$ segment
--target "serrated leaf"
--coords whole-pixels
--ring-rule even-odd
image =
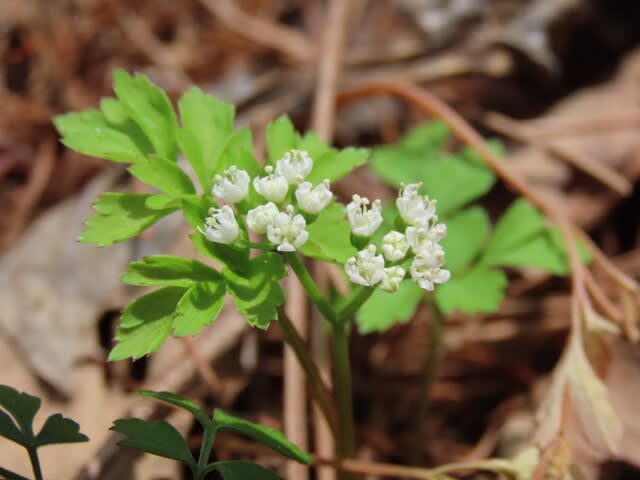
[[[351,233],[351,229],[345,217],[344,207],[338,203],[332,203],[319,214],[315,221],[308,226],[309,238],[307,242],[300,248],[300,252],[309,257],[335,263],[343,263],[356,253],[356,249],[352,246],[350,238]]]
[[[314,166],[307,180],[315,185],[321,182],[325,179],[329,179],[332,182],[339,180],[344,177],[356,168],[366,163],[369,155],[369,150],[360,148],[348,148],[341,150],[332,150],[317,158],[314,158]]]
[[[283,480],[280,476],[276,474],[272,471],[258,464],[242,461],[230,460],[232,461],[223,461],[212,464],[210,466],[207,470],[209,471],[213,470],[218,471],[224,480]]]
[[[86,229],[80,234],[78,241],[85,243],[91,243],[100,246],[109,246],[115,243],[126,240],[135,236],[165,216],[175,211],[178,208],[152,209],[147,206],[146,202],[150,195],[126,193],[109,192],[101,195],[93,205],[96,215],[89,217],[86,222]]]
[[[442,241],[442,245],[446,253],[445,260],[446,262],[445,267],[453,273],[460,271],[469,265],[474,258],[478,255],[484,245],[489,233],[490,225],[487,213],[482,207],[477,206],[473,206],[462,211],[456,214],[447,221],[447,237]]]
[[[463,274],[455,275],[445,284],[438,286],[435,292],[436,305],[445,315],[457,310],[467,313],[485,312],[490,313],[498,311],[504,295],[504,291],[507,285],[507,277],[502,271],[483,267],[476,267]]]
[[[279,282],[286,274],[286,270],[280,255],[273,253],[266,253],[250,260],[245,271],[238,272],[228,267],[223,270],[222,274],[227,281],[227,286],[233,297],[236,307],[247,319],[250,325],[263,329],[267,329],[271,321],[277,318],[276,308],[284,303],[284,295]]]
[[[185,464],[195,469],[196,463],[189,449],[187,442],[182,436],[172,425],[165,421],[146,422],[140,419],[132,418],[130,419],[119,419],[115,421],[111,429],[126,436],[125,440],[120,440],[119,445],[144,451],[159,456],[176,460]]]
[[[173,328],[173,318],[177,304],[187,289],[180,287],[166,287],[138,298],[129,304],[125,309],[120,321],[120,325],[115,337],[118,342],[109,355],[110,361],[121,360],[127,358],[139,358],[158,349],[170,334]]]
[[[153,152],[153,147],[144,133],[130,116],[126,108],[122,102],[115,98],[103,98],[100,102],[100,109],[109,126],[116,129],[121,132],[125,133],[136,145],[139,150],[146,156]]]
[[[554,246],[546,233],[542,233],[529,240],[525,243],[517,246],[510,250],[504,252],[497,258],[494,256],[492,260],[482,262],[488,265],[511,267],[525,267],[538,268],[544,271],[558,275],[566,275],[569,271],[569,267],[565,255]]]
[[[160,391],[158,392],[154,391],[145,390],[137,392],[139,395],[171,404],[184,409],[188,411],[197,419],[204,429],[207,429],[211,426],[212,422],[208,415],[194,402],[172,392]]]
[[[248,437],[262,444],[287,457],[295,460],[301,463],[307,464],[311,464],[311,457],[294,444],[288,441],[284,434],[280,431],[233,416],[219,409],[215,409],[213,420],[218,430],[228,430]]]
[[[211,95],[207,95],[196,87],[192,87],[178,102],[182,126],[178,133],[178,139],[181,149],[193,167],[204,188],[209,190],[216,166],[216,161],[233,131],[233,124],[235,112],[233,105],[219,100]]]
[[[40,408],[41,402],[39,398],[28,394],[24,392],[20,392],[6,385],[0,385],[0,405],[16,422],[20,430],[29,441],[33,439],[34,435],[33,428],[33,421],[37,412]]]
[[[90,441],[88,437],[80,432],[78,423],[68,418],[63,417],[60,413],[49,416],[35,440],[36,447],[42,446],[50,444],[75,443]]]
[[[156,255],[146,257],[139,261],[135,261],[130,263],[126,272],[122,278],[123,282],[130,285],[143,286],[166,286],[189,287],[198,282],[213,282],[221,280],[220,274],[214,269],[194,259],[170,255]]]
[[[164,158],[173,161],[177,159],[177,147],[176,140],[177,122],[173,108],[165,92],[153,84],[146,76],[140,75],[131,76],[125,70],[117,70],[114,75],[114,89],[118,98],[126,108],[129,115],[143,131],[159,155]]]
[[[271,163],[275,163],[279,159],[290,149],[297,147],[299,140],[299,136],[289,118],[285,114],[269,124],[266,130],[266,139],[268,154]]]
[[[96,110],[89,110],[79,113],[71,113],[55,117],[54,123],[58,131],[62,136],[62,143],[69,148],[83,154],[112,161],[126,163],[135,163],[147,160],[145,154],[128,134],[109,125],[102,113]]]
[[[224,282],[200,282],[190,287],[189,289],[179,301],[177,305],[174,317],[173,334],[179,337],[197,334],[206,326],[212,323],[216,318],[220,312],[224,304],[226,289]]]
[[[377,289],[359,310],[356,316],[356,321],[358,325],[358,330],[362,334],[387,331],[395,322],[405,323],[412,318],[418,305],[424,296],[424,291],[414,282],[410,280],[406,280],[401,283],[397,292],[392,293]]]
[[[147,161],[137,163],[129,168],[129,172],[134,176],[145,183],[169,194],[178,196],[185,194],[192,194],[196,192],[191,181],[185,172],[174,162],[155,156],[151,156]]]

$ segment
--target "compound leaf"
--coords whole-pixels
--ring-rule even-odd
[[[356,317],[359,333],[364,334],[387,331],[395,322],[405,323],[412,318],[418,305],[424,296],[424,291],[414,282],[410,280],[406,280],[401,283],[397,292],[392,293],[377,289],[374,292],[368,300],[358,311]]]
[[[146,257],[141,260],[129,263],[127,271],[122,278],[123,282],[130,285],[143,286],[168,286],[189,287],[198,282],[211,282],[221,279],[220,274],[214,269],[194,259],[170,255],[155,255]]]
[[[159,156],[172,161],[177,160],[177,149],[176,140],[177,122],[173,108],[165,92],[153,84],[146,76],[140,75],[133,76],[122,70],[117,70],[114,75],[114,89],[117,96],[126,109],[129,115],[145,134]]]
[[[457,310],[467,313],[485,312],[490,313],[495,312],[499,309],[507,283],[507,276],[500,270],[483,267],[475,267],[467,272],[452,276],[451,280],[435,289],[435,297],[437,306],[445,315]]]
[[[344,207],[340,204],[336,203],[332,203],[321,212],[313,223],[308,226],[309,238],[307,242],[300,248],[300,252],[306,256],[334,263],[343,263],[356,253],[356,249],[352,246],[350,238],[351,232],[349,224],[345,218]]]
[[[174,335],[179,337],[197,334],[206,326],[212,323],[217,317],[223,307],[226,291],[226,284],[221,280],[220,282],[200,282],[190,287],[177,304],[174,316],[173,331]]]
[[[268,125],[266,132],[267,149],[270,161],[274,163],[284,155],[290,149],[297,147],[300,138],[288,116],[283,115]]]
[[[208,416],[197,404],[190,400],[172,392],[162,391],[158,392],[154,391],[144,390],[138,392],[139,395],[160,401],[165,402],[184,409],[190,412],[200,423],[204,429],[208,429],[211,426],[212,422]]]
[[[50,444],[74,443],[90,441],[88,437],[79,431],[79,425],[73,420],[63,417],[60,413],[49,416],[35,440],[36,446],[42,446]]]
[[[288,441],[283,433],[277,430],[236,417],[225,412],[219,409],[215,409],[213,420],[217,430],[228,430],[248,437],[262,444],[287,457],[295,460],[301,463],[307,464],[311,464],[311,457],[294,444]]]
[[[86,219],[86,228],[77,239],[81,242],[94,244],[104,247],[134,237],[151,225],[167,215],[175,211],[177,207],[173,206],[163,209],[155,209],[148,207],[146,203],[152,195],[114,192],[108,192],[101,195],[93,205],[96,214]]]
[[[132,418],[128,419],[120,419],[116,420],[110,430],[124,434],[126,438],[120,441],[119,445],[144,451],[159,456],[176,460],[181,462],[187,465],[191,468],[195,468],[196,464],[186,441],[182,436],[172,425],[165,421],[146,422],[140,419]]]
[[[344,177],[356,168],[366,163],[369,155],[369,150],[361,148],[349,148],[338,150],[332,149],[318,157],[314,157],[314,166],[307,180],[315,185],[321,182],[325,179],[329,179],[332,182],[339,180]]]
[[[460,271],[469,265],[474,258],[479,254],[489,234],[490,225],[487,213],[482,207],[477,206],[473,206],[462,211],[454,215],[446,222],[448,231],[447,236],[442,242],[443,247],[446,253],[446,268],[454,273]]]
[[[227,286],[234,300],[236,307],[247,319],[250,325],[263,329],[267,328],[272,320],[277,318],[276,308],[284,303],[284,295],[279,282],[286,274],[286,270],[280,255],[273,253],[266,253],[249,261],[246,270],[239,272],[228,267],[223,270],[222,274],[227,281]]]
[[[192,194],[196,192],[190,179],[184,171],[175,163],[157,156],[152,156],[146,161],[137,163],[128,169],[131,174],[145,183],[171,195],[179,196],[185,194]]]

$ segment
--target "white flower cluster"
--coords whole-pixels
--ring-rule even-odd
[[[246,215],[246,223],[249,229],[258,234],[265,235],[270,242],[277,246],[277,251],[290,252],[301,247],[308,239],[305,216],[296,212],[293,205],[282,205],[289,193],[290,186],[295,185],[294,195],[297,208],[302,212],[309,215],[317,215],[330,203],[333,198],[328,179],[315,186],[305,180],[313,168],[313,160],[307,152],[302,150],[289,150],[276,163],[275,169],[270,165],[265,167],[265,176],[254,178],[252,183],[248,173],[233,166],[220,175],[215,175],[212,190],[213,196],[220,200],[233,204],[243,201],[249,196],[249,187],[251,182],[255,191],[268,202],[248,211]],[[212,243],[233,244],[240,235],[240,228],[233,208],[227,204],[219,208],[211,208],[201,231]]]
[[[424,289],[430,291],[434,290],[436,284],[446,283],[450,277],[450,272],[443,268],[445,253],[439,242],[445,238],[447,232],[446,225],[438,223],[436,212],[436,202],[418,193],[421,184],[412,184],[401,187],[396,203],[400,216],[406,227],[404,233],[393,230],[384,235],[381,247],[382,253],[377,254],[377,247],[372,243],[345,262],[345,271],[351,281],[364,286],[378,286],[383,290],[393,292],[398,289],[407,272],[401,266],[393,264],[404,260],[409,255],[413,256],[409,269],[411,278]],[[366,238],[372,236],[382,223],[381,203],[378,199],[372,203],[366,198],[354,194],[353,201],[346,207],[347,215],[354,236]],[[385,268],[385,260],[393,265]]]

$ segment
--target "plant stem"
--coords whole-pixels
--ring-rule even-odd
[[[295,252],[284,253],[287,260],[296,275],[299,279],[308,296],[320,312],[332,325],[336,325],[338,320],[338,316],[332,306],[322,293],[311,276],[309,272],[302,261]]]
[[[207,473],[205,469],[206,469],[215,437],[217,432],[213,425],[210,430],[205,430],[198,459],[197,468],[196,472],[194,476],[195,480],[203,480]]]
[[[36,480],[43,480],[42,472],[37,452],[35,448],[27,448],[33,472]]]
[[[444,317],[436,306],[432,305],[433,316],[431,322],[430,342],[429,349],[425,355],[422,367],[422,371],[417,408],[417,414],[414,446],[415,448],[412,454],[412,463],[418,465],[422,464],[424,460],[425,428],[425,424],[431,401],[431,390],[434,381],[440,355],[443,326],[444,326]]]
[[[338,418],[334,401],[331,393],[329,389],[325,384],[315,363],[309,354],[309,349],[304,341],[295,328],[283,307],[278,307],[278,320],[286,343],[291,347],[307,377],[307,381],[311,395],[321,410],[334,436],[334,438],[337,434],[338,424]]]
[[[349,351],[349,338],[350,322],[345,325],[337,325],[332,329],[336,396],[338,408],[339,432],[337,449],[339,458],[349,458],[353,456],[355,443],[352,392],[352,384]]]
[[[347,297],[345,298],[343,303],[338,312],[339,321],[343,324],[345,324],[369,298],[376,289],[369,287],[358,287]]]

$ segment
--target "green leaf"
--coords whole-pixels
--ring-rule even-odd
[[[233,124],[235,112],[233,105],[219,100],[211,95],[207,95],[196,87],[192,87],[187,93],[183,95],[178,104],[182,124],[182,128],[178,132],[178,141],[181,149],[193,167],[201,183],[207,191],[210,187],[216,165],[216,161],[233,131]]]
[[[405,323],[412,318],[418,305],[424,296],[424,291],[414,282],[410,280],[406,280],[401,283],[397,292],[392,293],[377,289],[374,292],[364,305],[360,308],[356,316],[356,320],[359,332],[362,334],[387,331],[395,322]]]
[[[436,288],[435,297],[438,308],[446,315],[458,309],[468,314],[479,312],[492,313],[498,311],[507,285],[507,277],[501,270],[491,269],[483,267],[477,267],[463,274],[454,276],[446,283]]]
[[[309,257],[335,263],[344,263],[347,259],[356,254],[356,249],[352,246],[350,238],[351,230],[348,222],[345,217],[344,207],[338,203],[332,203],[321,212],[313,223],[308,226],[309,238],[307,242],[300,248],[300,252]]]
[[[447,237],[442,241],[442,245],[446,253],[446,262],[445,267],[453,273],[461,271],[471,263],[481,250],[489,234],[490,225],[487,213],[482,207],[477,206],[473,206],[462,211],[456,214],[447,221]]]
[[[208,466],[207,471],[217,470],[224,480],[283,480],[280,476],[276,474],[272,471],[258,464],[242,461],[230,460],[232,461],[223,461],[214,463]]]
[[[165,92],[150,82],[146,76],[140,75],[131,76],[123,70],[117,70],[114,75],[114,89],[118,98],[122,102],[131,118],[136,122],[152,144],[155,150],[161,157],[174,161],[177,157],[176,133],[177,129],[177,122],[173,108]]]
[[[331,151],[335,151],[314,132],[308,132],[304,134],[304,136],[300,137],[296,148],[307,151],[314,161],[315,162],[323,156]]]
[[[28,394],[24,392],[20,392],[6,385],[0,385],[0,406],[17,422],[17,426],[27,439],[32,440],[34,436],[33,429],[33,421],[37,412],[40,408],[41,402],[39,398]]]
[[[210,324],[216,319],[224,304],[226,289],[224,282],[202,282],[194,285],[187,291],[177,304],[176,310],[174,318],[173,330],[173,334],[179,337],[198,334],[205,326]]]
[[[401,145],[408,149],[416,151],[423,151],[428,150],[435,151],[439,151],[445,148],[450,135],[450,130],[447,124],[439,120],[434,120],[418,126],[414,128],[404,135],[401,141]]]
[[[138,298],[129,304],[125,309],[120,320],[120,325],[115,337],[118,343],[110,353],[109,359],[113,361],[131,357],[135,359],[157,350],[170,334],[173,327],[173,317],[179,301],[187,290],[182,287],[165,287]]]
[[[186,441],[178,431],[170,424],[163,420],[154,422],[146,422],[140,419],[133,418],[129,419],[120,419],[116,420],[110,430],[123,434],[127,437],[120,441],[119,445],[144,451],[155,455],[172,459],[179,461],[187,465],[192,469],[196,467],[196,463],[191,453]]]
[[[1,410],[0,411],[0,436],[4,437],[18,444],[27,446],[29,444],[29,440],[20,430],[16,425],[13,420],[8,414]]]
[[[74,443],[90,441],[88,437],[79,431],[79,425],[73,420],[64,417],[58,413],[48,417],[44,425],[36,438],[36,446],[42,446],[50,444]]]
[[[250,325],[263,329],[267,329],[271,321],[277,318],[276,308],[284,303],[284,296],[279,282],[286,274],[286,270],[280,255],[273,253],[266,253],[250,260],[246,270],[241,272],[235,271],[228,267],[223,270],[222,274],[227,281],[228,288],[233,297],[236,307],[247,319]]]
[[[62,137],[62,143],[69,148],[83,154],[117,162],[128,163],[134,163],[146,161],[145,153],[127,133],[119,130],[108,124],[102,113],[96,110],[88,110],[80,113],[71,113],[55,117],[54,124]]]
[[[101,111],[108,124],[113,128],[126,134],[136,145],[139,150],[147,156],[153,152],[153,147],[144,133],[131,117],[123,103],[119,99],[109,97],[101,99],[100,104]]]
[[[174,393],[165,391],[156,392],[156,391],[143,390],[138,392],[139,395],[160,401],[165,402],[184,409],[190,412],[199,422],[205,430],[209,429],[212,424],[212,422],[208,415],[195,403],[188,399]]]
[[[262,444],[287,457],[295,460],[301,463],[307,464],[311,464],[311,457],[295,445],[288,441],[282,432],[231,415],[219,409],[215,409],[213,420],[218,430],[229,430],[248,437]]]
[[[131,262],[122,279],[125,284],[140,286],[168,286],[189,287],[198,282],[214,282],[221,279],[220,274],[214,269],[194,259],[168,255],[147,256],[140,261]]]
[[[424,176],[418,180],[424,183],[423,189],[433,198],[437,199],[438,205],[438,214],[443,217],[451,213],[487,193],[495,183],[495,176],[492,171],[482,165],[475,165],[459,158],[451,157],[442,160],[429,163],[425,165]]]
[[[148,195],[127,193],[106,192],[99,197],[93,206],[97,214],[88,218],[86,222],[86,229],[78,238],[79,242],[95,244],[99,246],[109,246],[115,243],[134,237],[151,225],[178,208],[152,209],[147,206],[146,201],[152,196]]]
[[[333,149],[320,157],[314,159],[314,166],[307,180],[315,185],[321,182],[325,179],[329,179],[332,182],[339,180],[344,177],[356,168],[366,163],[369,155],[369,150],[360,148],[348,148],[338,151]]]
[[[148,161],[138,163],[128,168],[131,174],[145,183],[171,195],[193,194],[195,191],[193,184],[185,172],[175,163],[156,156],[151,156]]]
[[[274,163],[278,160],[289,150],[297,147],[300,138],[288,116],[284,115],[269,124],[266,130],[266,138],[268,154],[271,163]]]

